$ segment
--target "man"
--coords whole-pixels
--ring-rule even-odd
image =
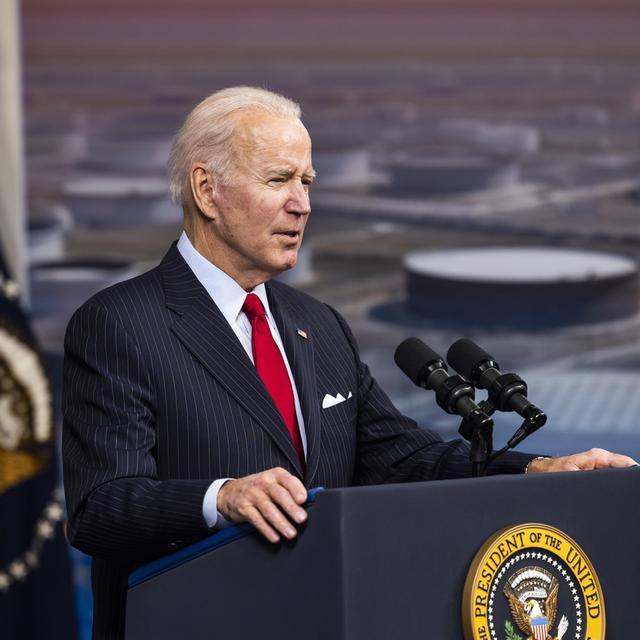
[[[470,476],[467,448],[458,442],[448,443],[399,414],[362,364],[350,330],[334,309],[271,279],[295,264],[310,210],[309,191],[314,176],[309,135],[299,119],[299,107],[283,97],[259,89],[240,87],[214,93],[192,111],[174,140],[169,163],[171,193],[184,209],[184,231],[158,267],[148,273],[99,293],[82,306],[70,321],[65,342],[64,455],[70,541],[94,557],[93,580],[95,598],[94,637],[122,638],[127,575],[136,563],[170,551],[231,522],[250,521],[269,542],[296,536],[296,525],[305,521],[306,488],[316,486],[332,487]],[[633,465],[629,458],[596,450],[566,458],[540,460],[521,453],[509,453],[490,466],[490,473],[554,470]],[[323,398],[342,394],[344,402],[323,402]]]

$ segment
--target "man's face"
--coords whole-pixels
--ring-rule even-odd
[[[239,115],[232,141],[233,161],[227,185],[217,184],[214,196],[217,213],[213,231],[216,237],[214,262],[245,288],[251,288],[294,266],[310,210],[309,189],[314,174],[311,162],[311,142],[307,131],[298,119],[273,115],[258,111],[246,111]]]

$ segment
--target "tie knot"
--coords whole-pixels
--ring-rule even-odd
[[[262,315],[265,315],[265,311],[260,298],[255,294],[251,293],[247,295],[244,303],[242,309],[247,316],[250,322],[253,323],[254,320]]]

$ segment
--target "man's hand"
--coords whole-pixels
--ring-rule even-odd
[[[219,491],[217,499],[217,509],[227,520],[235,522],[250,522],[269,542],[278,543],[281,535],[290,540],[298,534],[291,522],[301,524],[307,519],[307,512],[301,508],[307,498],[307,492],[300,480],[281,467],[276,467],[263,472],[226,482]]]
[[[551,458],[535,459],[530,462],[528,468],[528,473],[590,470],[602,468],[624,468],[633,466],[637,464],[631,457],[613,453],[603,449],[595,448],[588,451],[567,456]]]

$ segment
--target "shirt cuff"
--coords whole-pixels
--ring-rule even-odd
[[[202,508],[204,520],[209,528],[213,528],[222,529],[232,525],[233,523],[226,520],[222,514],[217,509],[217,499],[219,491],[226,482],[233,478],[216,479],[209,487],[206,492],[203,500],[203,504]]]

